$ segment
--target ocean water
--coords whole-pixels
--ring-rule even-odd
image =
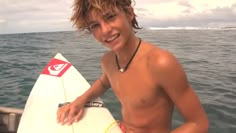
[[[183,66],[188,77],[189,81],[197,93],[210,120],[210,133],[236,133],[236,45],[236,30],[150,30],[142,29],[136,34],[144,40],[170,51],[174,54]],[[100,57],[108,50],[94,40],[91,35],[82,35],[77,32],[69,31],[71,32],[26,33],[24,34],[14,34],[0,35],[0,106],[23,108],[30,92],[36,80],[44,67],[53,56],[59,52],[63,54],[82,74],[88,81],[91,85],[101,74],[100,61]],[[111,89],[102,96],[102,98],[116,119],[121,119],[119,102],[115,99]],[[173,129],[183,122],[181,115],[176,110],[173,117]]]

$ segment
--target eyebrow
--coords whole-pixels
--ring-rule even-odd
[[[89,25],[97,22],[95,21],[97,20],[93,20],[89,19],[91,18],[91,13],[87,19],[87,25]],[[94,15],[97,16],[97,15],[98,14]]]
[[[87,24],[88,26],[92,24],[96,23],[96,21],[88,21]]]
[[[102,14],[101,13],[102,19],[106,18],[107,15],[116,14],[118,14],[118,12],[112,11],[113,12],[109,11],[110,12],[106,12]],[[92,24],[97,23],[97,21],[95,20],[91,20],[87,21],[87,24],[88,26]]]
[[[96,23],[96,20],[91,20],[90,18],[92,17],[88,17],[88,18],[86,22],[87,26],[92,25],[90,24]]]

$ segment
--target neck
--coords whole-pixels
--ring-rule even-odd
[[[141,40],[140,37],[137,45],[131,56],[128,58],[131,58],[127,61],[126,65],[122,66],[120,64],[118,58],[117,54],[116,56],[116,62],[118,70],[118,71],[123,72],[125,72],[128,68],[130,64],[135,56],[139,48],[141,43]]]
[[[120,66],[122,66],[126,64],[128,62],[132,55],[135,51],[137,47],[139,42],[139,38],[135,36],[133,38],[129,38],[126,43],[120,50],[116,51],[116,54],[119,60]]]

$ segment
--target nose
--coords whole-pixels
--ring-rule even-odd
[[[104,21],[101,25],[101,27],[102,33],[107,34],[105,33],[110,33],[112,28],[112,27],[109,23],[105,22]]]

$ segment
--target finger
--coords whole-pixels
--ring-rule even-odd
[[[59,124],[61,121],[61,117],[63,112],[62,108],[61,108],[57,110],[57,120]]]
[[[58,107],[57,114],[57,122],[60,123],[60,119],[62,111],[62,107],[60,107],[59,109]]]
[[[71,125],[73,123],[73,119],[75,115],[76,112],[75,109],[71,109],[68,115],[68,125]]]
[[[82,109],[80,109],[80,110],[76,116],[75,119],[76,122],[78,122],[81,118],[83,114],[84,110]]]
[[[66,122],[66,118],[68,115],[68,113],[70,109],[67,105],[67,108],[66,106],[62,108],[59,116],[59,124],[60,122],[63,126]]]

